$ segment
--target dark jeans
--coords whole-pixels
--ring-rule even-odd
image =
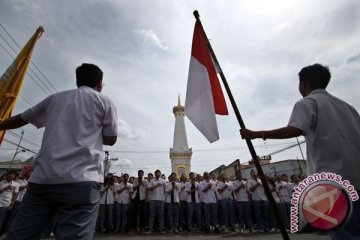
[[[251,221],[250,207],[248,201],[237,201],[238,220],[240,228],[245,228],[245,227],[249,229],[253,228],[252,219]]]
[[[12,240],[18,239],[21,240],[25,239],[27,240],[40,239],[43,231],[54,216],[57,214],[57,229],[56,231],[57,239],[81,239],[85,240],[92,239],[95,226],[99,200],[100,200],[100,188],[101,184],[96,182],[79,182],[81,183],[59,184],[39,184],[29,183],[27,191],[20,206],[19,211],[7,235],[7,239]]]
[[[133,221],[132,225],[134,228],[138,228],[145,229],[145,208],[145,200],[134,200],[133,203],[133,212],[132,221]]]
[[[168,211],[169,219],[170,229],[175,230],[177,230],[179,218],[179,203],[169,203],[168,206]]]
[[[263,229],[268,230],[269,228],[269,207],[268,201],[261,200],[259,201],[253,201],[253,205],[255,213],[257,230],[258,229]]]
[[[200,203],[196,203],[192,202],[193,203],[188,203],[188,226],[190,231],[193,227],[193,222],[194,216],[195,214],[196,224],[199,229],[201,226],[201,207]]]

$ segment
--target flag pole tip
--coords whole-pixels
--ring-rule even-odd
[[[197,20],[198,18],[199,20],[199,13],[196,9],[193,13],[193,14]]]

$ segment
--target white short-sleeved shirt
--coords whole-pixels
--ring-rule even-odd
[[[106,96],[89,87],[83,86],[76,89],[62,92],[51,95],[38,104],[22,113],[20,118],[34,125],[38,128],[45,127],[41,148],[35,159],[35,168],[28,182],[43,184],[54,184],[71,183],[91,181],[103,182],[103,175],[104,169],[103,162],[104,158],[103,145],[103,136],[117,136],[117,115],[115,106],[111,100]]]
[[[175,183],[174,190],[174,203],[179,203],[180,199],[180,187],[179,183]],[[171,197],[172,183],[170,182],[168,183],[166,183],[166,195],[167,193],[166,201],[167,203],[171,203]]]
[[[290,202],[291,200],[291,192],[289,183],[282,181],[278,182],[277,180],[275,183],[279,198],[281,202]]]
[[[182,182],[178,183],[180,184],[180,201],[187,201],[188,194],[185,189],[187,182],[180,181]]]
[[[118,186],[114,184],[114,185],[109,187],[106,191],[101,194],[101,198],[99,203],[102,204],[112,204],[114,203],[114,199],[115,187]],[[100,191],[104,191],[105,187],[103,184],[100,190]]]
[[[152,187],[158,184],[159,183],[162,185],[158,187],[157,187],[152,191],[148,191],[151,192],[151,196],[150,200],[166,201],[165,200],[165,192],[166,184],[165,180],[164,180],[160,178],[158,179],[154,178],[150,181],[149,186],[150,187]]]
[[[2,190],[8,186],[10,185],[11,187],[12,188],[8,190],[4,190],[4,191],[0,193],[0,207],[9,207],[10,204],[14,193],[18,193],[19,191],[19,187],[18,183],[14,181],[9,182],[6,180],[4,180],[0,182],[0,190]]]
[[[323,89],[317,89],[312,91],[309,95],[296,103],[289,121],[288,126],[294,127],[302,130],[306,141],[307,155],[307,163],[308,175],[323,172],[332,172],[341,175],[343,179],[347,179],[358,190],[360,190],[360,174],[358,173],[360,168],[360,117],[357,111],[351,106],[345,102],[333,96]]]
[[[141,183],[139,183],[139,180],[137,179],[135,179],[133,184],[133,190],[132,199],[135,199],[136,196],[138,191],[139,191],[139,200],[145,200],[146,196],[146,191],[148,183],[147,180],[143,179],[142,179]],[[138,189],[134,190],[134,188],[138,186],[139,184],[141,184],[140,185]]]
[[[217,185],[217,193],[218,191],[220,195],[220,199],[232,199],[232,184],[228,183],[230,182],[224,182],[226,183],[219,181]],[[227,187],[228,185],[228,187],[224,189],[224,191],[220,193],[219,190],[220,189],[224,188],[226,184]]]
[[[185,186],[185,191],[187,194],[187,202],[190,203],[192,202],[192,196],[191,198],[192,194],[190,191],[191,191],[192,184],[191,182],[187,182]],[[198,182],[195,182],[194,185],[197,190],[193,191],[195,192],[195,203],[200,203],[199,190],[200,187]]]
[[[23,198],[25,194],[27,189],[25,188],[21,190],[19,188],[19,190],[16,201],[22,201]],[[19,179],[17,182],[20,188],[21,187],[26,186],[28,183],[26,179]]]
[[[217,190],[215,182],[211,180],[210,179],[208,183],[206,180],[203,180],[200,184],[200,191],[202,192],[202,201],[205,203],[215,203],[217,202],[216,195]],[[202,191],[207,187],[209,183],[212,185],[210,189],[207,190],[209,191],[203,192]]]
[[[232,183],[232,187],[234,191],[235,196],[237,201],[248,201],[248,189],[247,182],[244,180],[237,180]],[[241,186],[243,186],[240,190],[236,192],[235,189],[237,189]]]
[[[249,191],[251,192],[252,200],[255,201],[259,201],[261,200],[268,201],[267,197],[266,196],[262,185],[260,185],[253,191]],[[248,188],[250,189],[258,183],[261,183],[260,179],[255,180],[252,178],[248,180]]]
[[[130,198],[130,193],[134,192],[133,191],[132,184],[127,182],[125,186],[124,182],[122,182],[118,184],[115,189],[115,201],[118,203],[125,204],[129,204]],[[122,190],[123,188],[124,190],[120,193],[117,193],[118,190]],[[124,189],[125,187],[128,189]]]

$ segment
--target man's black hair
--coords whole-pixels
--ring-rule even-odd
[[[311,89],[325,89],[327,86],[330,80],[331,76],[331,74],[328,67],[317,63],[306,67],[302,68],[298,75],[299,75],[299,80],[301,81],[305,81],[310,84],[309,85]]]
[[[77,87],[83,86],[87,86],[91,88],[94,88],[98,83],[102,82],[103,74],[103,73],[99,67],[93,64],[85,63],[84,63],[76,69],[76,79]]]

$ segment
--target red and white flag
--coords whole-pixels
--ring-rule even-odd
[[[211,143],[218,140],[219,136],[215,114],[224,115],[228,115],[228,111],[215,66],[208,47],[207,40],[204,34],[200,21],[196,21],[194,31],[188,79],[185,106],[185,114],[188,118]]]

